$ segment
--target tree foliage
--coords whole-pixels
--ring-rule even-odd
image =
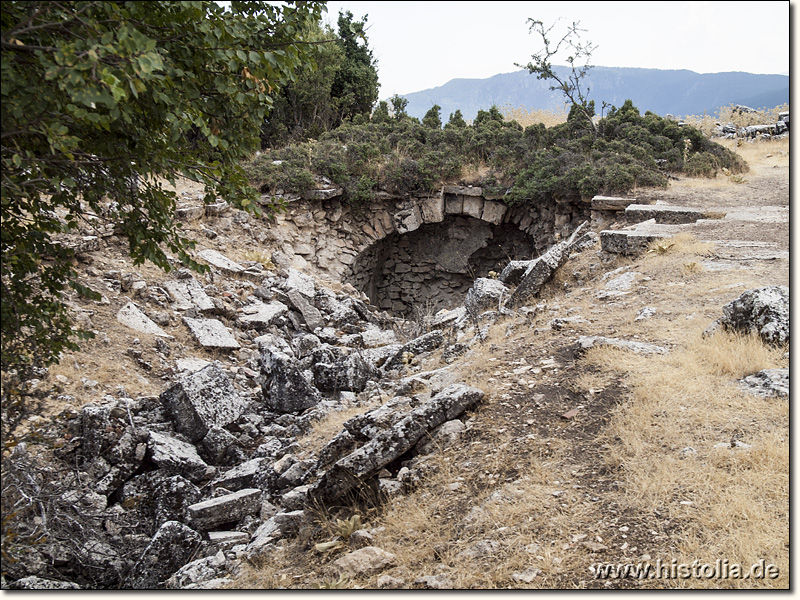
[[[108,222],[127,238],[135,264],[150,261],[167,270],[176,261],[199,268],[187,253],[192,247],[173,220],[176,197],[161,184],[181,176],[207,185],[206,202],[221,196],[236,206],[257,212],[256,192],[250,188],[237,160],[258,147],[258,130],[278,89],[294,79],[308,62],[308,46],[296,43],[302,30],[320,18],[322,2],[299,2],[280,7],[264,2],[232,2],[229,11],[210,1],[115,2],[111,1],[38,2],[8,0],[2,3],[2,370],[54,363],[62,350],[76,347],[62,293],[69,287],[87,295],[93,293],[79,284],[72,263],[73,253],[59,237],[77,231],[93,219]]]
[[[262,126],[261,133],[261,148],[279,147],[291,142],[299,142],[310,138],[315,139],[325,132],[336,128],[345,120],[369,116],[378,97],[378,71],[365,32],[367,16],[358,22],[349,11],[339,14],[338,33],[318,22],[310,23],[302,33],[303,39],[315,45],[309,51],[316,68],[303,71],[296,80],[284,86],[276,96],[273,108]]]

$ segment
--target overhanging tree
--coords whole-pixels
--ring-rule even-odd
[[[237,160],[258,147],[258,131],[275,93],[308,64],[308,46],[297,43],[301,30],[319,20],[324,2],[296,2],[280,7],[264,2],[231,2],[229,11],[210,1],[112,2],[108,1],[38,2],[5,0],[1,9],[2,37],[2,231],[2,373],[55,363],[62,349],[75,349],[75,338],[85,334],[73,331],[62,298],[67,287],[91,295],[78,281],[71,252],[57,237],[76,230],[91,217],[109,222],[129,241],[129,251],[136,265],[148,260],[167,270],[173,263],[169,254],[183,264],[202,269],[189,255],[192,245],[173,220],[176,197],[162,185],[180,176],[206,184],[206,202],[221,196],[239,208],[260,212],[255,190],[250,189]]]
[[[589,89],[585,80],[592,66],[589,62],[596,47],[590,42],[581,42],[581,34],[586,31],[579,27],[580,22],[573,22],[556,42],[551,38],[555,24],[546,29],[543,21],[528,19],[529,31],[540,36],[543,47],[541,51],[532,55],[531,60],[525,65],[515,65],[524,68],[539,79],[554,81],[549,89],[560,91],[571,106],[568,121],[587,127],[596,135],[596,127],[592,119],[595,115],[594,102],[588,99]],[[554,57],[563,55],[568,67],[567,71],[559,69],[552,64]]]

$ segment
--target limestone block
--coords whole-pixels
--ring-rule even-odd
[[[194,483],[203,481],[214,475],[215,471],[214,467],[209,467],[201,458],[193,445],[166,434],[150,431],[147,445],[147,454],[150,460],[166,473],[172,475],[181,475]]]
[[[424,223],[441,223],[444,219],[444,197],[440,195],[434,197],[422,199],[419,207]]]
[[[270,325],[279,317],[288,312],[288,307],[281,302],[276,300],[266,304],[254,299],[249,305],[242,308],[243,315],[238,318],[245,326],[266,327]]]
[[[153,335],[169,339],[174,338],[165,332],[130,301],[117,313],[117,321],[139,332]]]
[[[665,354],[669,351],[667,349],[653,344],[617,339],[619,338],[610,338],[602,336],[580,336],[578,340],[578,349],[584,351],[595,347],[607,345],[631,351],[637,354],[641,354],[645,355],[652,354]]]
[[[419,228],[423,222],[423,220],[418,207],[414,205],[411,207],[400,211],[393,216],[396,231],[401,234],[412,232]]]
[[[468,186],[447,185],[443,187],[442,193],[445,195],[474,196],[479,197],[483,195],[482,187]]]
[[[463,196],[449,195],[445,195],[445,214],[463,214],[463,206],[464,200]]]
[[[608,196],[596,195],[591,200],[591,210],[623,211],[631,204],[643,204],[648,202],[641,202],[635,198],[612,197]]]
[[[191,441],[201,440],[212,427],[225,427],[239,418],[246,408],[246,401],[237,394],[229,378],[220,368],[211,363],[198,371],[184,376],[160,395],[160,399],[164,404],[174,423],[176,430],[187,436]]]
[[[767,286],[767,287],[746,291],[738,298],[723,307],[723,317],[716,322],[727,330],[748,334],[753,333],[759,335],[764,343],[776,345],[788,343],[790,338],[789,307],[789,288],[785,286]]]
[[[205,214],[205,205],[200,205],[198,206],[193,206],[176,208],[175,215],[176,220],[187,222],[194,222],[202,219]]]
[[[187,310],[192,308],[196,308],[201,311],[210,311],[215,309],[212,299],[206,293],[198,281],[193,278],[165,281],[163,285],[175,302],[175,307],[179,310]]]
[[[211,265],[229,273],[239,273],[245,270],[243,266],[229,259],[216,250],[210,249],[206,249],[198,252],[199,256]]]
[[[484,202],[482,215],[479,217],[484,221],[497,225],[501,224],[508,209],[507,205],[501,202],[489,201],[488,200]]]
[[[184,317],[183,320],[199,344],[204,347],[226,349],[238,349],[240,345],[221,321],[214,319],[199,319]]]
[[[656,223],[673,224],[680,224],[693,223],[701,219],[723,219],[726,213],[697,208],[666,205],[654,205],[632,204],[625,208],[625,214],[626,220],[630,223],[637,223],[649,220],[654,219]]]
[[[745,391],[754,395],[765,397],[783,397],[788,398],[790,390],[789,373],[789,368],[783,368],[781,369],[767,369],[746,377],[741,380],[741,388]]]
[[[633,255],[644,253],[652,242],[664,238],[665,234],[643,231],[609,230],[600,231],[601,246],[603,251],[616,254]]]
[[[398,560],[395,555],[374,546],[366,546],[345,555],[335,561],[334,566],[344,575],[350,577],[369,576],[396,565]]]
[[[463,204],[462,208],[463,214],[479,219],[482,217],[484,201],[480,196],[465,196],[463,199]]]
[[[319,392],[301,373],[296,362],[287,355],[271,348],[265,348],[261,358],[261,371],[264,376],[262,390],[265,402],[269,410],[281,413],[292,413],[297,414],[319,403],[321,396]]]
[[[317,200],[322,201],[340,197],[343,193],[343,188],[335,188],[307,190],[302,193],[303,200]]]
[[[200,529],[207,531],[222,524],[238,521],[248,515],[255,515],[260,512],[262,501],[262,490],[255,488],[247,488],[233,493],[220,496],[194,504],[188,507],[188,511],[192,523]]]

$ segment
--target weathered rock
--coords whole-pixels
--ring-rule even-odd
[[[650,244],[667,236],[666,234],[649,231],[611,230],[605,230],[600,232],[601,247],[604,252],[627,255],[637,255],[646,252]]]
[[[454,584],[445,574],[439,574],[437,575],[430,575],[419,578],[414,581],[414,587],[424,589],[454,589]]]
[[[214,303],[197,280],[190,278],[188,279],[181,279],[164,282],[163,286],[168,291],[175,303],[175,308],[182,310],[186,310],[194,308],[200,311],[213,311],[215,307]]]
[[[246,549],[246,555],[251,560],[257,559],[274,549],[277,541],[297,533],[307,518],[304,510],[295,510],[276,514],[263,523],[251,536],[251,540]]]
[[[368,442],[348,455],[338,460],[309,490],[309,499],[327,504],[337,499],[377,473],[381,469],[411,449],[421,437],[446,421],[454,419],[483,398],[484,394],[481,390],[461,384],[455,384],[446,388],[426,403],[412,410],[390,428],[379,432]]]
[[[156,324],[131,302],[128,302],[117,314],[117,321],[139,332],[157,336],[169,339],[175,339]]]
[[[341,573],[350,577],[369,576],[396,565],[398,560],[395,555],[374,546],[367,546],[349,553],[334,561],[334,565]]]
[[[221,270],[229,273],[236,274],[243,272],[246,269],[241,265],[229,259],[216,250],[210,249],[205,249],[198,252],[199,256],[211,265]]]
[[[313,278],[310,277],[293,268],[289,268],[287,277],[283,282],[281,286],[283,290],[287,291],[294,290],[306,297],[309,300],[314,298],[316,291],[316,287]]]
[[[318,390],[308,382],[298,368],[296,362],[284,353],[266,348],[263,353],[261,359],[261,371],[265,378],[262,387],[265,402],[269,410],[280,413],[288,413],[297,414],[319,403],[321,396]]]
[[[12,590],[78,590],[82,588],[79,585],[68,581],[60,581],[42,578],[37,576],[28,576],[10,583],[6,588]]]
[[[215,468],[208,465],[200,458],[194,446],[188,443],[166,434],[151,431],[149,435],[147,452],[150,460],[166,473],[184,475],[191,481],[197,483],[211,478],[216,472]]]
[[[412,340],[399,348],[392,358],[387,361],[384,370],[390,370],[399,367],[403,361],[403,355],[407,353],[414,356],[434,350],[444,343],[444,335],[442,330],[437,329]]]
[[[337,359],[332,362],[317,362],[313,367],[315,383],[319,390],[332,392],[341,390],[357,392],[363,391],[368,380],[378,378],[378,371],[357,352]]]
[[[212,427],[225,427],[240,417],[247,405],[247,401],[237,393],[227,375],[217,365],[211,364],[196,372],[185,376],[161,394],[160,398],[172,419],[176,429],[193,441],[201,440]]]
[[[468,291],[465,298],[464,305],[467,310],[471,315],[476,316],[488,310],[497,310],[503,297],[507,295],[509,291],[507,287],[500,281],[486,278],[477,278],[473,285]]]
[[[269,466],[271,461],[264,457],[259,458],[254,458],[240,464],[220,475],[211,482],[212,487],[221,487],[231,491],[238,491],[249,488],[253,488],[256,475],[264,469]]]
[[[294,307],[302,316],[308,327],[312,331],[319,327],[325,327],[325,322],[321,313],[309,300],[306,296],[296,289],[290,288],[287,292],[288,299]]]
[[[221,321],[214,319],[201,319],[184,317],[183,320],[197,341],[201,346],[209,348],[230,349],[238,349],[240,346],[228,329]]]
[[[164,587],[165,580],[173,573],[183,566],[193,554],[202,541],[200,534],[183,524],[175,521],[170,521],[163,524],[156,533],[142,555],[133,567],[129,578],[125,587],[131,589],[160,589]]]
[[[267,304],[254,300],[249,304],[242,308],[242,314],[238,319],[245,328],[249,327],[264,328],[272,324],[281,316],[287,313],[288,307],[281,302],[276,300]]]
[[[788,398],[790,390],[789,377],[789,368],[783,368],[781,369],[767,369],[746,377],[741,380],[741,386],[744,391],[762,397],[784,397]]]
[[[261,508],[262,490],[253,488],[247,488],[233,493],[220,496],[194,504],[188,507],[188,512],[192,523],[199,529],[207,531],[226,523],[232,523],[240,520],[247,515],[258,515]]]
[[[665,354],[669,351],[667,349],[656,345],[640,342],[630,341],[600,336],[580,336],[578,340],[578,346],[579,350],[584,351],[594,347],[603,346],[607,345],[631,351],[637,354]]]
[[[664,205],[652,205],[632,204],[626,207],[625,212],[626,219],[630,223],[637,223],[649,220],[654,219],[656,223],[677,224],[693,223],[700,219],[724,219],[725,213],[698,208]]]
[[[785,286],[769,286],[744,292],[740,297],[723,307],[723,317],[713,324],[711,328],[718,326],[726,330],[747,334],[758,334],[764,343],[774,345],[781,345],[789,342],[789,288]]]

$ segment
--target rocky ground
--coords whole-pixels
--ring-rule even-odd
[[[375,310],[354,289],[297,272],[280,253],[244,251],[267,224],[222,206],[187,220],[187,226],[213,253],[204,255],[213,268],[208,276],[131,266],[121,239],[106,237],[79,256],[86,283],[105,296],[98,304],[71,299],[78,323],[99,335],[30,385],[43,403],[19,431],[36,434],[4,454],[3,512],[17,516],[3,524],[4,587],[154,588],[267,587],[495,588],[694,587],[698,581],[595,580],[592,564],[697,558],[768,559],[781,567],[781,578],[756,585],[788,585],[788,401],[788,375],[775,377],[763,398],[741,388],[740,380],[764,369],[788,368],[788,340],[773,332],[758,366],[692,372],[695,380],[711,377],[708,396],[691,402],[711,407],[711,417],[680,398],[685,384],[667,376],[689,352],[712,353],[701,335],[743,291],[788,284],[788,147],[761,145],[746,156],[753,167],[743,183],[675,181],[668,190],[641,190],[635,197],[644,204],[696,207],[725,217],[680,224],[629,224],[620,211],[605,227],[663,236],[639,256],[605,252],[593,223],[519,271],[476,282],[462,306],[412,325]],[[705,516],[731,500],[676,483],[668,490],[655,489],[670,478],[651,466],[670,463],[685,481],[713,481],[720,469],[748,483],[748,472],[761,470],[776,488],[729,487],[770,500],[749,510],[749,524],[697,515],[692,508],[707,503]],[[673,402],[636,419],[644,380],[660,372]],[[758,521],[759,509],[771,523],[754,548],[734,552]],[[665,428],[661,419],[682,425],[680,435]],[[726,530],[714,547],[701,539],[708,536]],[[187,201],[197,191],[181,189]]]

